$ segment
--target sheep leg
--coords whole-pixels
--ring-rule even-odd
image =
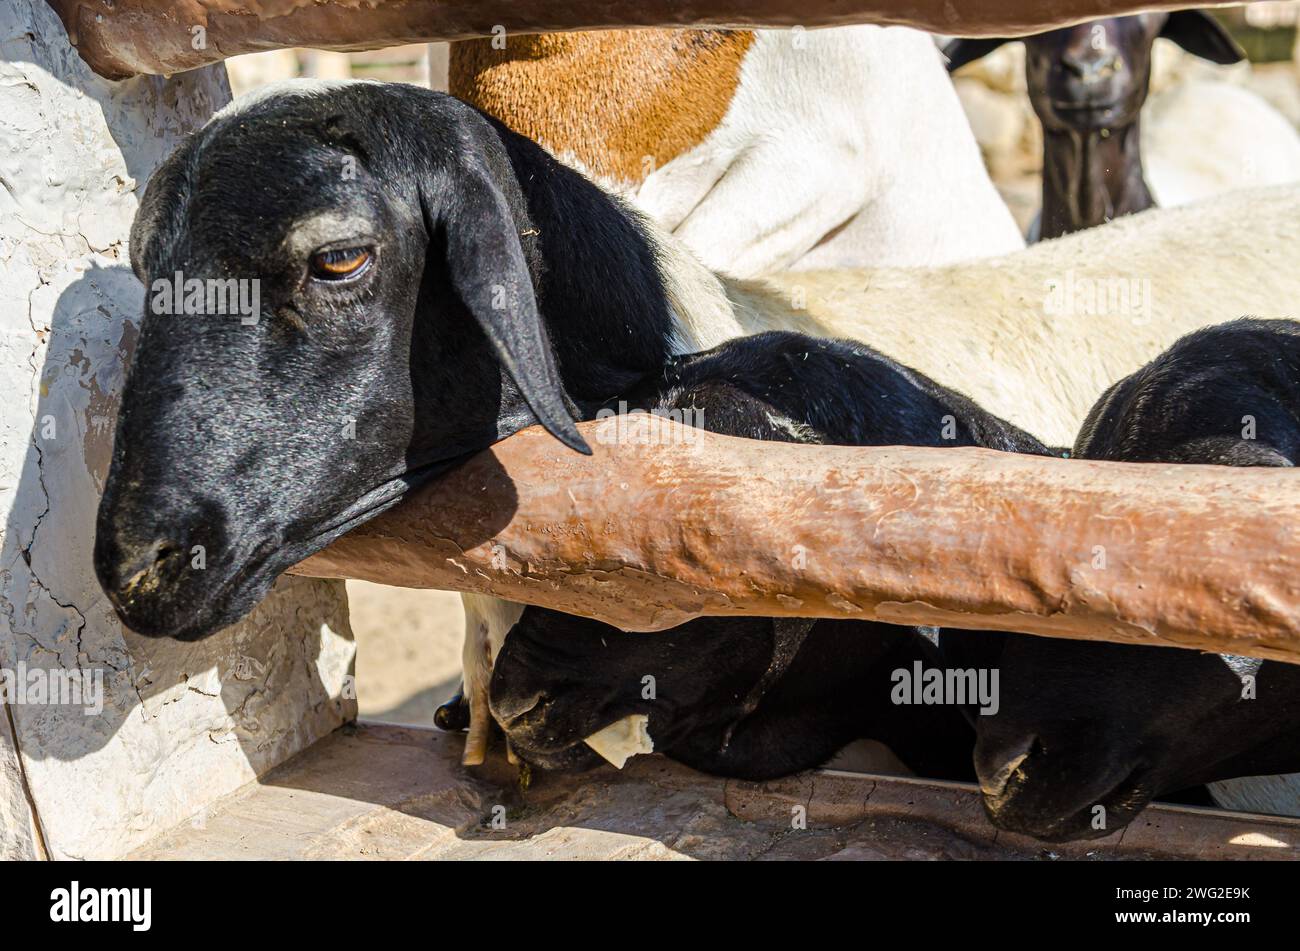
[[[490,732],[491,719],[488,708],[486,691],[478,690],[471,693],[469,703],[469,726],[461,762],[466,766],[480,765],[485,761]]]

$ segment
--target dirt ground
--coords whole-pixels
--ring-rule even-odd
[[[465,622],[458,593],[396,588],[349,580],[347,586],[358,653],[356,667],[359,710],[362,717],[406,725],[431,726],[437,705],[454,693],[460,681],[460,654]]]

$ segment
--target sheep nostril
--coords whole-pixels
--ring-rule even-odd
[[[1111,55],[1088,57],[1064,57],[1062,61],[1065,68],[1076,78],[1086,84],[1098,82],[1108,78],[1118,72],[1122,66],[1122,59],[1117,55]]]
[[[146,546],[133,557],[124,557],[119,561],[116,582],[109,593],[116,603],[127,603],[140,594],[153,591],[175,574],[183,552],[179,545],[167,540],[158,540]]]
[[[985,762],[977,764],[981,790],[987,800],[999,801],[1004,797],[1012,780],[1019,772],[1023,763],[1028,759],[1043,755],[1045,750],[1039,737],[1034,734],[1016,742],[1007,744],[994,751],[992,755],[978,756]]]

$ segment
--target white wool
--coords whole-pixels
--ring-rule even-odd
[[[1282,184],[1300,180],[1300,135],[1287,119],[1259,95],[1232,83],[1210,80],[1196,80],[1174,85],[1152,96],[1142,114],[1141,141],[1145,177],[1157,204],[1166,207],[1181,205],[1233,189]]]
[[[758,282],[733,282],[729,289],[747,332],[787,327],[817,335],[858,339],[976,400],[980,405],[1055,445],[1071,445],[1088,411],[1108,386],[1140,367],[1189,331],[1243,316],[1300,318],[1300,268],[1294,267],[1300,242],[1300,185],[1232,192],[1185,207],[1150,210],[993,259],[930,269],[870,269],[775,275]],[[1128,304],[1090,315],[1082,306],[1059,307],[1051,286],[1073,289],[1085,304],[1087,288],[1128,297]],[[789,301],[803,299],[804,311],[789,309]]]
[[[653,222],[643,217],[640,222],[643,232],[653,246],[655,259],[674,321],[674,328],[671,349],[674,354],[693,353],[712,348],[725,341],[753,331],[746,329],[738,318],[722,280],[679,240],[665,233]]]
[[[743,62],[739,86],[722,121],[703,142],[659,168],[627,196],[718,272],[749,277],[788,268],[935,265],[1009,252],[1024,246],[1020,233],[987,174],[975,140],[935,44],[929,34],[902,27],[859,26],[813,31],[759,30]]]
[[[362,79],[337,79],[295,78],[268,83],[234,99],[213,115],[213,121],[242,113],[261,103],[275,99],[320,95],[357,84],[379,84],[376,80]]]

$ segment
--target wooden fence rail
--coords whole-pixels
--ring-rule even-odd
[[[1300,547],[1293,530],[1300,507],[1300,481],[1291,470],[1121,464],[1008,455],[980,449],[864,448],[787,445],[722,437],[643,414],[581,425],[595,455],[575,455],[538,428],[516,434],[300,565],[295,573],[483,593],[598,618],[628,630],[658,630],[700,615],[756,615],[849,618],[1196,648],[1293,661],[1300,661]]]
[[[603,0],[47,0],[63,20],[72,41],[95,71],[114,79],[140,73],[171,74],[239,54],[294,46],[351,51],[405,44],[493,35],[494,30],[515,34],[615,28],[720,26],[741,27],[819,27],[866,23],[909,26],[954,35],[1021,35],[1096,17],[1131,13],[1147,9],[1177,9],[1190,5],[1184,0],[965,0],[697,0],[650,0],[612,4]]]

